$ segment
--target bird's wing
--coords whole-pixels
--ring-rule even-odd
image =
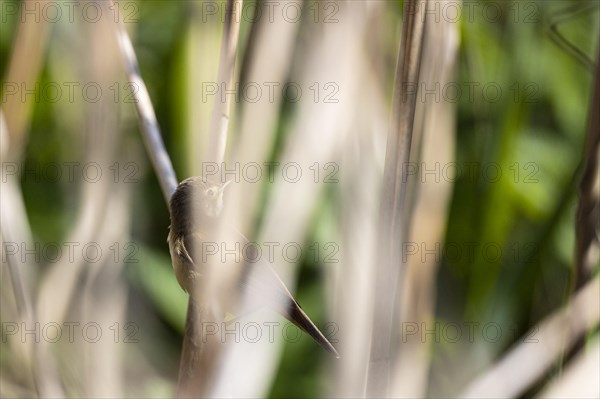
[[[179,244],[181,244],[175,247],[179,249],[177,254],[184,258],[185,261],[190,263],[190,264],[195,266],[195,264],[188,250],[188,247],[192,248],[190,247],[194,244],[191,243],[194,241],[187,240],[183,237],[179,237],[181,238],[176,239],[176,243],[180,240]]]
[[[194,231],[193,233],[186,235],[183,240],[184,244],[185,255],[187,259],[196,269],[202,262],[203,257],[202,252],[203,248],[203,244],[210,242],[208,238],[205,235],[198,231]]]

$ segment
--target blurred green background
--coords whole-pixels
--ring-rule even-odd
[[[478,12],[460,24],[460,48],[456,81],[463,90],[475,84],[475,98],[462,94],[457,105],[456,161],[461,171],[456,177],[445,239],[447,250],[442,258],[437,281],[437,321],[455,320],[499,321],[514,328],[514,335],[502,337],[498,344],[498,354],[570,296],[572,288],[574,225],[577,180],[591,93],[592,73],[550,38],[549,21],[568,7],[580,7],[588,11],[575,14],[558,25],[562,35],[594,60],[599,38],[598,2],[574,1],[495,2],[504,15],[500,23],[490,23]],[[136,395],[168,395],[167,379],[175,380],[187,300],[173,277],[167,245],[168,211],[146,156],[134,118],[131,122],[123,128],[125,151],[132,149],[141,161],[131,197],[132,239],[139,249],[136,263],[128,264],[125,271],[131,290],[129,307],[130,320],[149,319],[151,324],[141,332],[141,343],[164,377]],[[187,48],[194,43],[197,18],[190,1],[147,1],[138,3],[139,15],[130,28],[142,73],[149,90],[166,143],[180,180],[194,173],[196,159],[185,150],[187,123],[198,104],[190,104],[192,87]],[[72,185],[21,177],[27,211],[37,241],[50,242],[63,239],[75,216],[76,191]],[[287,344],[271,397],[316,397],[326,390],[330,376],[324,372],[326,353],[304,336],[299,344]],[[81,150],[65,139],[61,124],[70,105],[40,101],[35,106],[23,168],[78,159]],[[307,256],[300,270],[298,293],[304,308],[319,326],[326,323],[323,305],[322,266]],[[390,43],[381,78],[391,86],[399,36],[402,2],[388,1],[384,4],[389,14],[385,29]],[[16,26],[16,16],[3,15],[0,27],[0,76],[5,77]],[[433,376],[452,359],[472,356],[459,352],[460,348],[442,342],[433,344]],[[326,216],[335,206],[336,192],[325,197],[322,203],[324,217],[315,217],[309,243],[318,239],[319,230],[334,228],[332,218]],[[204,42],[216,68],[222,26],[213,20],[199,29],[213,32],[210,40]],[[238,68],[243,70],[245,46],[251,23],[242,21]],[[482,99],[481,88],[492,83],[504,91],[497,101]],[[55,79],[56,61],[46,63],[41,75],[41,86]],[[67,30],[57,26],[50,39],[49,52],[65,37]],[[293,106],[282,106],[282,127]],[[308,21],[302,21],[301,31],[314,28]],[[253,1],[244,1],[244,8],[252,7]],[[205,111],[210,113],[210,104],[201,104]],[[467,254],[465,248],[472,248],[473,257]],[[237,114],[243,107],[243,103],[234,109]],[[459,247],[460,253],[449,251]]]

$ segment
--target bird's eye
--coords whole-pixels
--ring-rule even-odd
[[[206,194],[211,197],[214,197],[216,195],[217,191],[215,188],[210,188],[206,190]]]

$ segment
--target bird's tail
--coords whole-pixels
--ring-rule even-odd
[[[245,292],[246,296],[243,301],[243,308],[252,311],[252,310],[265,305],[270,307],[281,314],[310,336],[327,351],[340,358],[339,354],[330,342],[314,324],[293,297],[285,285],[272,269],[267,265],[260,267],[255,267],[247,272],[242,279],[242,288]]]
[[[336,349],[310,319],[295,300],[290,298],[288,308],[285,316],[300,329],[309,335],[320,345],[326,350],[338,358],[340,358],[340,356]]]

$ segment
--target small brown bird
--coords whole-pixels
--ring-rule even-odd
[[[224,315],[231,313],[233,309],[242,310],[242,315],[266,305],[277,311],[309,335],[325,349],[339,358],[339,353],[309,318],[271,267],[264,261],[253,262],[247,261],[222,263],[208,266],[210,262],[203,262],[207,257],[202,253],[208,243],[227,242],[227,248],[234,248],[235,243],[239,244],[236,248],[243,248],[248,241],[242,234],[226,226],[220,226],[219,220],[223,207],[223,192],[228,183],[222,184],[199,176],[188,178],[180,183],[170,200],[171,223],[168,240],[175,275],[182,288],[194,298],[202,294],[199,290],[211,288],[201,284],[205,282],[211,267],[227,268],[226,278],[218,281],[216,290],[226,291],[218,296],[216,307]],[[242,299],[241,293],[246,293]]]

